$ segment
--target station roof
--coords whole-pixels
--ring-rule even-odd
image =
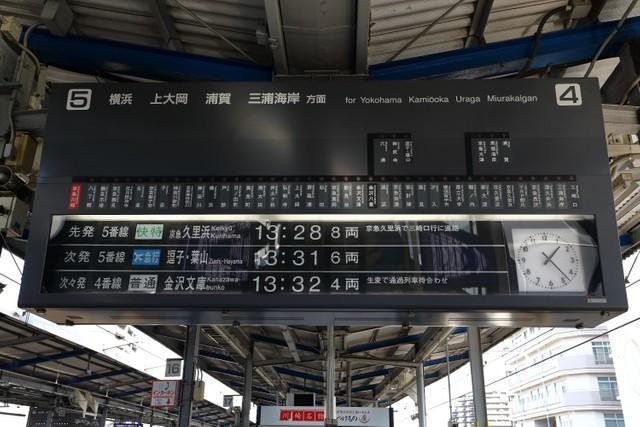
[[[338,404],[346,403],[347,373],[347,361],[350,365],[352,380],[352,405],[357,406],[379,405],[387,406],[413,393],[415,381],[415,369],[396,366],[422,360],[425,368],[425,384],[431,383],[447,375],[447,344],[449,349],[450,371],[456,370],[468,361],[468,346],[465,328],[444,328],[417,326],[386,326],[382,327],[337,327],[335,331],[338,356],[336,370],[336,395]],[[326,328],[303,326],[203,326],[201,330],[199,367],[241,394],[244,381],[244,359],[248,353],[250,342],[254,343],[253,401],[258,404],[274,405],[277,392],[281,403],[286,392],[310,392],[316,394],[317,403],[323,401],[325,392],[326,352]],[[139,328],[178,353],[184,350],[185,327],[177,326],[146,326]],[[485,351],[517,330],[512,328],[484,328],[482,332],[482,342]]]
[[[69,396],[75,390],[91,393],[102,407],[108,406],[110,417],[117,417],[121,419],[138,420],[141,413],[147,421],[152,413],[149,405],[152,382],[155,378],[131,368],[123,363],[5,315],[0,313],[0,398],[2,402],[48,409],[54,408],[68,412],[80,412],[80,408],[71,404]],[[208,424],[221,420],[233,420],[225,409],[206,401],[194,403],[193,419]],[[157,421],[177,418],[177,412],[156,409],[153,416]]]
[[[309,0],[208,0],[67,0],[73,16],[73,24],[70,33],[80,36],[121,42],[267,66],[274,69],[276,74],[341,73],[366,73],[367,67],[391,61],[456,50],[481,44],[520,38],[534,34],[543,16],[555,10],[543,27],[544,33],[575,27],[582,20],[587,19],[591,8],[577,3],[577,7],[570,9],[571,0],[365,0],[332,0],[320,2]],[[39,24],[45,1],[0,0],[0,14],[17,17],[25,25]]]

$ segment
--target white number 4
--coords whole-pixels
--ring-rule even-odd
[[[70,89],[68,92],[66,108],[67,110],[74,111],[89,110],[91,103],[92,89]]]
[[[575,83],[573,84],[556,84],[555,87],[556,101],[559,106],[578,106],[582,105],[582,101],[580,85]]]

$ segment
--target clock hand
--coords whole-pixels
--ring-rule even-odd
[[[543,252],[541,253],[544,255],[548,262],[549,262],[559,271],[564,275],[566,279],[570,281],[571,280],[564,272],[564,271],[559,268],[555,262],[550,259],[552,258],[548,256]]]
[[[544,265],[548,264],[551,260],[552,257],[557,253],[560,248],[560,246],[559,246],[547,257],[546,254],[545,256],[543,251],[543,255],[547,258],[544,263],[542,264]]]

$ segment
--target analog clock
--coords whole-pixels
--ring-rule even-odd
[[[513,229],[513,254],[517,272],[518,285],[520,292],[585,292],[587,288],[584,270],[585,261],[582,256],[582,245],[575,231],[570,228],[554,228],[550,229],[536,228],[528,229]]]

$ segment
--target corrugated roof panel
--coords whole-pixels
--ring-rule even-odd
[[[456,0],[436,0],[428,1],[402,0],[373,0],[371,4],[371,28],[369,52],[369,65],[385,62],[397,52],[454,4]],[[475,7],[475,0],[465,0],[452,11],[436,25],[394,59],[401,59],[430,54],[449,50],[462,48],[468,33]]]
[[[459,28],[461,29],[439,32],[435,32],[427,37],[418,40],[412,45],[395,58],[400,59],[434,53],[452,49],[462,48],[467,34],[466,28]],[[394,42],[381,44],[377,44],[370,46],[369,51],[370,59],[375,63],[384,62],[406,44],[408,40],[403,40]]]
[[[198,38],[200,43],[206,44],[206,43],[221,39],[213,34],[210,30],[202,26],[189,24],[176,23],[176,29],[184,41],[188,41],[188,38]],[[255,33],[249,32],[219,30],[219,32],[229,39],[235,42],[242,43],[253,46],[261,50],[265,50],[263,46],[260,46],[255,43],[256,37]]]
[[[411,15],[423,13],[432,13],[433,11],[444,10],[453,4],[453,0],[436,0],[426,1],[422,0],[400,1],[395,1],[373,0],[371,6],[371,19],[373,20],[394,18],[395,17]],[[474,0],[468,0],[464,3],[474,3]]]
[[[151,15],[148,3],[144,0],[69,0],[68,2],[72,8],[82,6],[98,10],[111,11],[119,13],[126,13],[147,15]]]
[[[162,43],[160,39],[152,36],[136,35],[120,31],[116,32],[101,28],[85,27],[79,27],[80,35],[84,36],[111,40],[121,42],[134,44],[157,48],[161,47]]]
[[[373,18],[375,8],[372,8],[371,29],[373,33],[381,32],[391,30],[399,30],[411,28],[423,28],[443,14],[448,8],[450,5],[440,8],[434,8],[418,12],[407,14],[385,17]],[[474,4],[473,0],[468,0],[457,7],[444,19],[447,21],[463,17],[468,17],[474,12]]]
[[[117,22],[118,28],[118,33],[122,33],[128,35],[148,37],[159,39],[157,32],[155,23],[151,21],[145,22],[132,22],[128,20],[116,21],[112,19],[99,18],[91,16],[77,14],[75,20],[78,29],[94,28],[109,31]]]
[[[134,13],[128,13],[125,11],[119,11],[99,9],[82,6],[76,6],[74,9],[74,22],[77,22],[78,19],[82,17],[88,17],[92,18],[110,20],[111,29],[117,28],[120,23],[122,22],[147,25],[155,26],[155,20],[149,15]]]
[[[488,42],[494,42],[529,36],[534,34],[543,16],[554,9],[568,5],[568,0],[542,0],[532,1],[512,0],[496,0],[491,11],[485,31],[485,40]],[[564,29],[568,22],[567,17],[558,14],[550,18],[543,29],[543,33],[546,33]]]
[[[79,35],[162,48],[165,43],[160,34],[156,20],[150,8],[147,0],[68,0],[74,12],[74,28]],[[256,30],[266,22],[263,0],[211,0],[207,1],[187,0],[180,0],[182,4],[209,25],[217,30],[260,63],[268,65],[271,61],[271,54],[268,47],[257,44]],[[171,0],[166,0],[168,12],[175,25],[177,33],[187,52],[223,58],[246,60],[242,55],[195,19]],[[0,0],[0,14],[17,16],[26,25],[37,22],[43,6],[43,1],[27,0]]]
[[[238,31],[250,31],[255,33],[256,28],[263,22],[261,19],[246,19],[240,16],[233,16],[214,13],[210,11],[192,10],[196,15],[205,22],[218,30],[222,29]],[[169,7],[169,13],[176,22],[191,23],[202,26],[194,20],[190,14],[180,8]]]
[[[509,30],[487,31],[485,33],[485,38],[488,43],[495,42],[529,36],[534,34],[536,31],[536,27],[517,27]],[[565,23],[561,21],[553,22],[550,21],[545,25],[543,33],[561,30],[565,28]]]
[[[34,0],[1,0],[0,5],[2,5],[17,11],[22,11],[23,13],[38,14],[42,7],[42,1]]]
[[[600,21],[612,21],[619,20],[626,10],[630,4],[630,0],[607,0],[599,16]],[[634,7],[629,16],[632,17],[640,15],[640,3]]]
[[[399,30],[390,30],[375,33],[371,40],[371,45],[404,40],[405,42],[412,38],[423,30],[425,27],[416,27]],[[458,19],[450,20],[444,20],[433,27],[429,34],[433,34],[453,30],[464,29],[466,30],[471,21],[470,16]]]
[[[372,0],[371,9],[371,28],[369,54],[369,65],[384,62],[455,3],[455,0],[416,1],[412,0]],[[569,0],[495,0],[484,33],[485,39],[488,43],[524,37],[534,34],[541,19],[549,11],[568,4]],[[465,1],[426,34],[394,59],[403,59],[463,48],[468,35],[477,1]],[[566,15],[552,17],[545,26],[543,32],[562,30],[568,25],[569,21]]]
[[[192,0],[179,0],[183,5],[197,14],[204,19],[206,17],[199,14],[209,14],[221,16],[235,17],[244,20],[263,20],[265,16],[264,5],[262,1],[250,1],[246,0],[230,1],[208,0],[210,1]],[[167,0],[167,6],[178,9],[180,9],[172,0]]]
[[[0,15],[14,16],[22,21],[26,25],[31,25],[39,22],[39,17],[42,6],[39,2],[31,1],[9,0],[0,0]]]
[[[227,1],[213,1],[205,2],[189,0],[181,0],[184,5],[206,23],[214,28],[260,63],[268,65],[271,61],[271,54],[267,46],[257,45],[256,30],[265,23],[265,13],[263,3],[259,1],[249,0]],[[194,19],[190,14],[169,1],[167,2],[169,13],[175,24],[179,37],[184,43],[187,52],[224,58],[238,59],[247,61],[245,57]]]

